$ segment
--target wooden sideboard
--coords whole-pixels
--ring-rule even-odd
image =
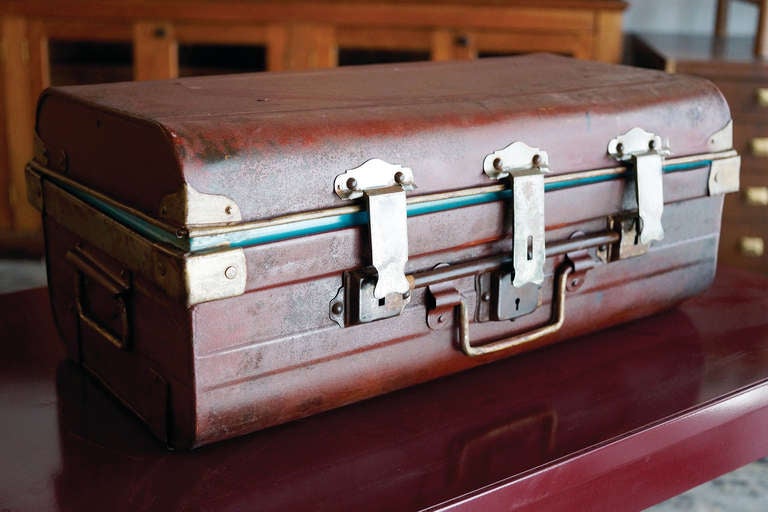
[[[753,56],[753,38],[715,38],[704,36],[644,35],[633,37],[629,45],[634,65],[663,69],[669,72],[696,75],[712,80],[721,90],[729,103],[734,121],[734,146],[742,156],[741,193],[728,195],[725,201],[719,257],[721,263],[768,273],[768,170],[768,62]]]
[[[35,99],[45,87],[58,84],[51,72],[52,43],[61,42],[89,42],[130,45],[131,61],[118,76],[140,80],[173,78],[179,76],[179,50],[192,45],[249,45],[263,50],[264,68],[271,71],[330,67],[356,60],[378,61],[382,54],[371,55],[370,51],[384,52],[385,59],[464,59],[536,51],[545,51],[616,63],[621,57],[621,21],[626,2],[615,0],[483,0],[475,2],[452,0],[265,1],[261,0],[0,0],[0,36],[3,42],[0,63],[0,250],[20,234],[35,234],[39,229],[38,215],[26,202],[22,169],[32,154]]]

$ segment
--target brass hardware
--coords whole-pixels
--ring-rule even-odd
[[[212,300],[242,295],[246,290],[247,270],[244,250],[240,248],[215,251],[197,254],[188,254],[172,250],[162,244],[152,242],[87,204],[46,179],[43,183],[46,211],[60,223],[96,248],[106,251],[119,246],[121,250],[113,253],[113,257],[131,271],[145,276],[172,298],[183,302],[188,306]],[[231,280],[225,274],[227,267],[233,267],[235,275]]]
[[[615,232],[620,235],[617,241],[607,246],[605,251],[598,250],[598,257],[603,256],[606,262],[615,261],[643,255],[648,251],[650,244],[640,242],[638,226],[640,219],[636,216],[632,214],[612,216],[608,218],[608,229]]]
[[[759,106],[764,107],[768,106],[768,88],[756,88],[756,96],[757,102]]]
[[[166,196],[162,198],[159,214],[163,221],[178,226],[220,224],[225,223],[238,222],[242,220],[241,212],[237,204],[229,197],[222,195],[201,193],[188,184],[184,184],[180,191]]]
[[[130,281],[124,277],[128,274],[124,271],[120,272],[120,277],[111,275],[108,271],[76,248],[67,252],[65,257],[75,268],[75,296],[76,310],[80,321],[87,325],[111,344],[123,351],[129,349],[130,327],[127,299],[130,289]],[[86,298],[86,280],[99,285],[115,301],[114,316],[118,318],[118,328],[114,329],[98,319],[92,313],[91,301]]]
[[[759,157],[768,157],[768,137],[756,137],[751,140],[751,150],[753,155]]]
[[[744,193],[745,199],[747,204],[753,206],[768,206],[768,187],[748,187]]]
[[[565,320],[565,297],[568,277],[573,268],[571,263],[565,262],[558,270],[555,277],[555,288],[552,303],[552,315],[549,323],[527,332],[514,335],[482,345],[476,346],[471,345],[469,330],[469,312],[465,301],[461,299],[458,305],[459,327],[459,341],[461,349],[467,356],[476,357],[521,347],[531,344],[545,336],[555,333],[562,327]]]
[[[733,121],[729,120],[727,124],[721,129],[711,135],[708,141],[708,149],[712,152],[719,152],[732,150],[733,146]],[[672,163],[672,159],[668,161]]]
[[[742,255],[750,257],[761,257],[764,253],[764,241],[761,237],[745,236],[740,239],[740,251]]]
[[[740,171],[741,157],[737,155],[727,158],[713,160],[710,166],[710,172],[708,182],[708,191],[709,195],[723,194],[738,191],[740,184]]]

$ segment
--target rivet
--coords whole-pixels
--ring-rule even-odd
[[[503,163],[501,158],[495,158],[493,162],[493,168],[499,171],[503,170]]]
[[[356,190],[358,186],[358,182],[357,181],[354,177],[350,177],[347,181],[346,184],[348,189],[351,190]]]
[[[153,36],[156,38],[161,39],[165,37],[166,37],[166,31],[164,27],[156,27],[153,32]]]
[[[394,175],[394,179],[396,183],[403,185],[405,181],[405,175],[403,172],[399,171]]]
[[[538,166],[540,164],[541,160],[541,158],[539,154],[535,154],[532,159],[532,163],[534,166]]]
[[[578,279],[573,279],[571,282],[571,286],[574,287],[578,286],[580,284],[580,280]]]
[[[232,211],[232,207],[228,205],[229,206],[226,206],[224,210],[226,215],[231,215]]]
[[[719,173],[715,173],[713,177],[714,182],[719,182]]]
[[[617,153],[619,154],[623,154],[624,150],[624,146],[621,142],[617,144],[616,149]]]
[[[601,245],[598,247],[598,251],[601,252],[603,252],[607,250],[607,246],[605,245]]]
[[[178,228],[176,232],[176,237],[180,239],[182,239],[188,236],[188,230],[185,228]]]
[[[437,319],[438,324],[439,323],[443,323],[445,322],[445,318],[444,315],[439,315]]]
[[[655,139],[651,139],[649,142],[648,146],[651,150],[655,149],[656,145],[656,143]]]
[[[233,266],[228,266],[225,270],[224,274],[226,278],[231,280],[235,278],[237,275],[237,268]]]
[[[491,297],[491,296],[490,292],[487,292],[487,291],[482,294],[481,299],[484,301],[490,301]]]
[[[340,315],[343,311],[343,304],[340,302],[336,302],[332,304],[331,309],[332,313],[335,315]]]

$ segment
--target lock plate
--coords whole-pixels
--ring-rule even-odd
[[[606,262],[615,261],[634,257],[642,255],[648,252],[650,244],[641,242],[638,226],[639,219],[634,214],[612,216],[608,218],[608,229],[620,234],[619,240],[615,243],[607,247],[607,253],[598,251],[598,256],[605,255]]]
[[[404,294],[392,294],[384,298],[376,298],[374,292],[377,281],[377,274],[375,268],[369,267],[344,273],[344,285],[330,304],[329,314],[330,318],[342,327],[375,321],[400,315],[410,300],[410,290]]]
[[[478,322],[506,320],[514,319],[534,312],[541,303],[540,286],[532,283],[519,287],[512,286],[512,269],[503,268],[483,273],[478,276],[476,282],[476,287],[478,295],[476,318]]]

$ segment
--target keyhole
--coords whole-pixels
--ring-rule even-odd
[[[533,259],[533,238],[532,236],[528,236],[527,241],[527,260],[530,261]]]
[[[518,311],[519,311],[519,307],[521,299],[520,298],[516,298],[515,301],[515,310]]]

